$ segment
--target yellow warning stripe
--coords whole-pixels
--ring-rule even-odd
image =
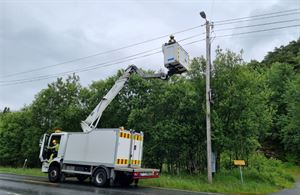
[[[131,138],[131,134],[130,133],[120,132],[119,135],[119,137],[124,138],[130,139]]]
[[[140,164],[141,162],[141,160],[131,160],[131,164]]]
[[[140,135],[135,135],[134,138],[134,140],[142,141],[143,139],[144,138]]]
[[[120,132],[119,135],[119,137],[129,139],[131,139],[132,135],[129,133],[124,132]],[[143,139],[144,138],[140,135],[133,135],[133,139],[138,141],[142,141]]]
[[[128,163],[128,159],[117,159],[116,162],[116,164],[123,165],[129,164]]]

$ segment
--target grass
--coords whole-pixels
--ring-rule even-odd
[[[299,176],[300,172],[300,167],[292,166],[287,166],[282,169],[282,173],[278,174],[274,174],[274,172],[270,172],[269,175],[265,175],[265,173],[256,172],[251,169],[243,169],[244,180],[244,184],[241,184],[238,168],[231,171],[226,171],[220,172],[214,176],[212,185],[207,183],[207,179],[205,175],[178,175],[162,174],[160,178],[156,179],[143,180],[139,183],[144,186],[148,186],[179,189],[186,190],[208,192],[216,192],[228,194],[253,195],[262,195],[277,191],[286,188],[290,188],[294,186],[295,178]]]
[[[262,195],[280,190],[284,188],[290,188],[294,186],[294,182],[296,178],[299,178],[300,174],[300,167],[285,164],[275,168],[270,167],[275,171],[265,170],[256,171],[252,168],[247,168],[243,170],[244,180],[244,184],[241,184],[240,177],[238,169],[228,170],[220,172],[214,176],[212,185],[208,184],[205,175],[174,175],[163,173],[159,179],[149,179],[141,180],[139,185],[144,186],[160,187],[194,191],[209,192],[216,192],[228,194],[253,195]],[[42,173],[39,168],[28,168],[24,169],[22,168],[0,167],[0,173],[10,173],[22,175],[38,176],[42,176],[46,177],[46,174]]]
[[[26,169],[20,168],[4,167],[0,167],[0,173],[9,173],[21,175],[38,176],[48,176],[44,173],[42,173],[40,168],[24,168]]]

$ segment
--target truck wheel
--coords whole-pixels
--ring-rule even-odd
[[[76,175],[76,179],[77,178],[79,182],[83,182],[90,176],[86,175],[83,175],[79,174],[81,175]]]
[[[48,176],[49,181],[52,182],[56,183],[57,182],[60,180],[60,171],[59,167],[55,166],[51,166],[49,169]]]
[[[100,187],[104,187],[106,185],[107,181],[107,175],[105,170],[103,169],[98,169],[98,171],[97,169],[93,175],[92,180],[92,181],[95,186]]]

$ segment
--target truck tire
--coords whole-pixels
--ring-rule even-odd
[[[76,175],[76,179],[77,178],[79,182],[83,182],[90,176],[88,175],[84,175],[78,174],[80,175]]]
[[[99,169],[97,169],[93,175],[92,180],[93,184],[98,187],[102,187],[106,186],[108,180],[107,179],[107,174],[105,170],[101,168]]]
[[[52,165],[54,166],[50,166],[48,173],[48,177],[49,181],[55,183],[59,181],[60,179],[61,173],[60,175],[60,170],[58,166]]]

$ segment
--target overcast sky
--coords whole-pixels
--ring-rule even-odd
[[[38,92],[42,89],[47,87],[47,83],[55,81],[53,77],[32,82],[26,82],[22,79],[36,80],[38,76],[53,75],[107,62],[116,62],[123,58],[142,52],[160,47],[163,43],[168,41],[168,37],[163,38],[133,47],[87,58],[80,60],[58,65],[59,63],[111,50],[176,32],[203,24],[204,20],[198,15],[201,10],[205,11],[209,20],[216,21],[294,9],[300,9],[300,0],[176,0],[172,1],[156,0],[118,1],[114,0],[106,1],[63,1],[53,0],[43,1],[15,0],[6,1],[0,0],[0,111],[5,107],[9,107],[13,110],[17,110],[31,103]],[[300,24],[300,21],[293,21],[246,28],[236,28],[237,27],[258,24],[300,19],[300,13],[258,20],[254,20],[218,26],[216,22],[212,50],[216,49],[217,45],[238,52],[242,49],[244,50],[244,58],[247,62],[252,59],[261,60],[266,53],[281,45],[284,45],[300,37],[300,26],[264,32],[223,37],[218,36],[235,34],[245,32],[295,25]],[[156,70],[163,69],[163,54],[159,53],[142,58],[133,59],[117,64],[103,67],[89,71],[76,73],[80,76],[82,85],[86,86],[96,80],[103,79],[116,73],[118,69],[125,68],[130,64],[134,64],[144,69],[151,69]],[[177,40],[199,34],[199,36],[182,42],[184,44],[204,38],[204,28],[202,27],[174,35]],[[205,54],[205,41],[183,46],[193,58]],[[225,28],[235,28],[231,30],[221,30]],[[43,68],[38,71],[31,71],[39,68]],[[18,81],[17,85],[10,81]]]

